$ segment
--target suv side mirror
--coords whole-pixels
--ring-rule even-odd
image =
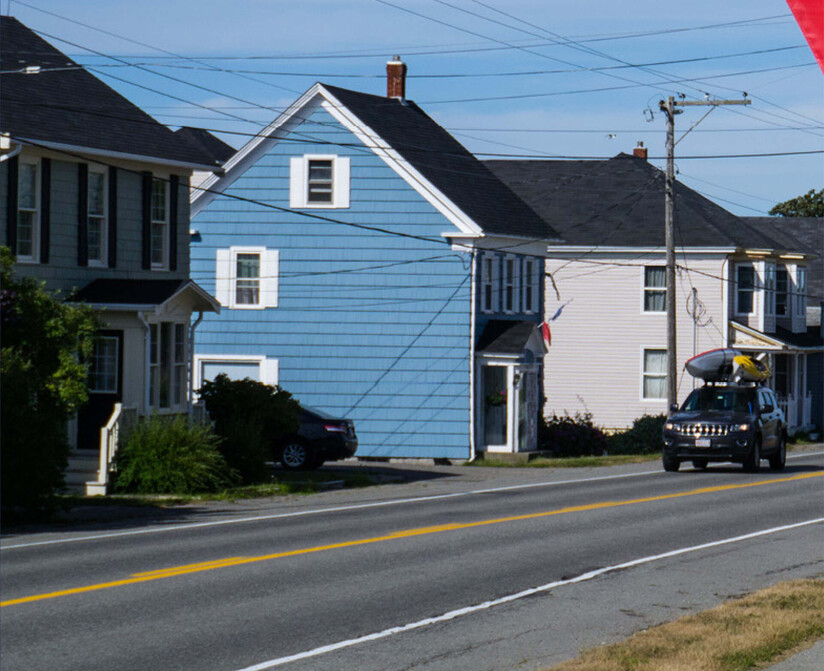
[[[775,408],[774,407],[774,406],[770,404],[763,405],[760,411],[763,414],[768,414],[773,412]]]
[[[670,410],[673,412],[677,412],[679,408],[679,407],[677,403],[673,403],[672,405],[671,403]]]

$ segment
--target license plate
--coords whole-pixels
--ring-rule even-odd
[[[698,448],[711,448],[711,438],[697,438],[695,441],[695,446]]]

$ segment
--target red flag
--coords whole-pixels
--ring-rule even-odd
[[[824,2],[820,0],[786,0],[821,69],[824,73]]]
[[[544,342],[547,349],[551,346],[551,331],[548,323],[545,320],[541,325],[541,331]]]

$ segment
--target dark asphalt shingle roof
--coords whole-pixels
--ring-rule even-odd
[[[184,279],[148,280],[113,279],[99,278],[94,280],[76,292],[71,298],[72,302],[80,302],[94,304],[151,305],[159,305],[165,302],[191,280]]]
[[[566,244],[592,246],[664,247],[665,174],[644,159],[624,154],[608,160],[499,160],[485,161],[486,166],[561,234]],[[782,248],[778,241],[748,225],[743,220],[677,181],[675,190],[676,210],[675,246],[696,247],[715,247]]]
[[[236,153],[235,149],[205,129],[196,128],[185,126],[175,131],[176,135],[188,144],[207,156],[216,164],[223,164]]]
[[[0,131],[9,133],[13,139],[26,139],[33,142],[56,143],[77,147],[127,154],[185,164],[213,165],[209,158],[179,138],[168,128],[155,120],[13,17],[0,15],[0,68],[5,74],[0,75]],[[35,66],[42,68],[38,74],[26,74],[16,71]]]
[[[525,349],[530,338],[537,326],[535,322],[507,320],[490,320],[486,325],[478,340],[476,349],[478,353],[484,353],[521,356]]]
[[[742,217],[745,222],[766,234],[779,240],[784,244],[786,249],[794,251],[817,255],[817,258],[807,261],[808,274],[807,281],[807,292],[811,302],[816,304],[824,299],[824,218],[818,217]]]
[[[471,154],[445,130],[427,115],[412,101],[403,101],[344,89],[324,84],[325,88],[396,151],[483,229],[485,233],[543,240],[558,238],[556,231],[488,170],[484,164]]]

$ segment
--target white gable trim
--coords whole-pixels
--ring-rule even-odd
[[[371,128],[367,126],[351,112],[321,84],[315,84],[284,112],[225,163],[223,176],[211,175],[199,186],[210,191],[195,191],[191,199],[191,217],[194,217],[243,174],[269,149],[288,134],[306,118],[314,107],[320,106],[378,156],[408,184],[467,237],[484,237],[482,228],[409,163]]]

